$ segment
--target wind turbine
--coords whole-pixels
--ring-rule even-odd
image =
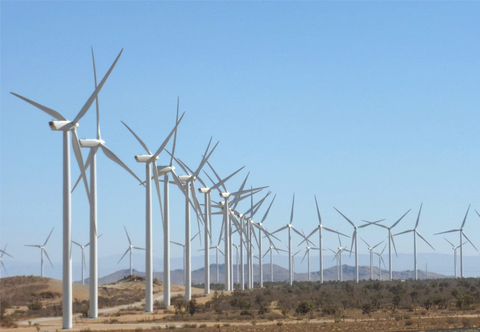
[[[335,254],[334,259],[337,259],[337,278],[339,275],[339,280],[342,281],[343,281],[343,272],[342,259],[342,255],[343,251],[346,251],[351,253],[351,251],[342,246],[341,240],[339,235],[337,234],[339,242],[339,247],[337,248],[337,252],[333,251],[334,250],[328,249],[330,250]]]
[[[81,244],[77,242],[72,240],[72,243],[76,244],[81,250],[81,259],[82,281],[82,286],[84,283],[84,271],[86,270],[85,255],[85,248],[89,246],[90,244],[90,242],[84,245],[81,245]],[[99,235],[97,238],[97,239],[101,237],[103,235]],[[90,278],[89,283],[93,282],[92,281]],[[92,250],[91,248],[90,250]],[[92,316],[91,318],[93,318]]]
[[[212,246],[208,248],[211,249],[215,249],[216,251],[216,282],[218,285],[219,281],[219,269],[218,252],[225,256],[223,252],[220,248],[218,244],[217,246]]]
[[[218,141],[211,151],[209,150],[212,139],[211,138],[200,163],[195,172],[192,172],[181,160],[177,159],[181,168],[185,171],[186,175],[179,176],[183,190],[185,194],[185,225],[186,259],[186,271],[185,294],[185,301],[190,301],[192,296],[191,287],[191,247],[188,241],[191,235],[190,214],[190,206],[191,204],[197,216],[197,223],[201,215],[201,210],[200,205],[196,196],[195,182],[197,179],[200,172],[209,158],[216,148],[219,143]],[[193,204],[190,198],[190,193],[193,198]],[[206,219],[202,221],[206,224]],[[204,219],[203,215],[201,218]]]
[[[295,256],[301,252],[301,250],[299,250],[291,256],[292,263],[292,267],[293,271],[292,272],[293,276],[293,280],[294,280],[295,274]]]
[[[210,271],[209,254],[208,249],[211,242],[211,230],[212,232],[211,223],[211,191],[219,187],[244,168],[245,167],[241,167],[241,168],[225,178],[215,184],[211,187],[207,186],[199,176],[198,178],[199,182],[203,185],[203,188],[198,188],[199,192],[204,194],[204,207],[205,211],[204,216],[205,216],[204,225],[204,234],[205,238],[204,242],[205,248],[204,247],[205,254],[204,258],[205,274],[204,279],[205,287],[204,291],[206,295],[210,293]]]
[[[124,258],[127,253],[130,253],[130,276],[134,275],[133,274],[132,261],[132,255],[133,249],[141,250],[145,250],[145,248],[141,248],[139,247],[133,246],[130,238],[125,226],[124,225],[125,232],[127,236],[129,243],[129,245],[125,253],[124,254],[117,263],[118,264]]]
[[[417,231],[418,223],[419,225],[420,216],[423,204],[422,202],[419,211],[414,229],[408,230],[398,233],[393,236],[395,236],[408,233],[413,231],[414,237],[414,272],[415,280],[419,279],[418,278],[417,263],[417,239],[416,237],[417,235],[434,250],[435,250],[431,244]]]
[[[322,284],[324,280],[323,273],[323,251],[322,236],[323,238],[322,230],[324,229],[330,232],[347,237],[349,237],[349,236],[324,226],[322,224],[321,214],[320,213],[316,196],[314,196],[316,205],[318,220],[319,218],[319,225],[307,236],[307,240],[311,236],[316,232],[318,231],[319,233],[319,248],[318,246],[319,254],[319,260],[320,272],[319,270],[320,277],[320,281]],[[300,244],[304,242],[305,240],[300,243]]]
[[[367,223],[360,226],[356,226],[353,222],[337,209],[334,207],[335,210],[341,215],[351,224],[354,229],[352,237],[352,242],[350,251],[350,255],[354,245],[355,245],[355,279],[358,284],[359,281],[359,276],[358,255],[358,247],[357,230],[371,225],[371,223]],[[376,223],[381,221],[383,220],[378,221],[372,223]]]
[[[153,312],[153,252],[152,229],[151,184],[150,180],[151,176],[151,164],[153,164],[154,182],[156,189],[159,202],[160,212],[162,223],[165,223],[163,213],[162,203],[159,182],[159,177],[157,165],[158,156],[162,152],[172,136],[176,131],[178,126],[182,120],[185,113],[184,112],[172,130],[162,144],[154,154],[149,150],[147,146],[131,128],[125,123],[121,121],[137,140],[147,153],[146,155],[135,155],[135,158],[138,163],[145,163],[146,173],[146,246],[145,285],[145,312]]]
[[[53,269],[53,265],[49,257],[45,247],[48,242],[51,235],[54,229],[53,227],[52,229],[46,240],[43,245],[24,245],[27,246],[32,247],[36,247],[40,249],[41,251],[41,277],[44,277],[44,264],[43,255],[45,252],[45,254],[49,261]]]
[[[278,229],[272,233],[270,234],[272,235],[285,229],[288,229],[288,242],[289,272],[289,284],[292,285],[293,283],[293,276],[292,255],[292,251],[291,234],[291,230],[295,231],[296,233],[302,237],[303,237],[303,233],[302,235],[292,224],[293,222],[294,210],[295,194],[293,194],[292,206],[290,220],[289,224],[286,225]]]
[[[219,204],[223,211],[223,222],[222,224],[224,232],[225,252],[225,290],[229,291],[233,290],[232,274],[231,273],[233,267],[232,262],[232,242],[231,217],[230,219],[231,210],[229,205],[230,203],[230,197],[233,197],[237,202],[267,187],[254,188],[247,190],[243,190],[243,188],[236,192],[230,193],[226,188],[225,184],[222,184],[223,193],[220,189],[219,194],[223,201]],[[212,171],[215,175],[218,181],[222,180],[210,163],[207,163]],[[250,194],[242,197],[236,197],[248,193]]]
[[[287,252],[287,251],[276,247],[272,245],[271,244],[268,250],[267,250],[263,256],[264,258],[269,252],[270,254],[270,281],[272,282],[274,281],[273,274],[273,250],[285,252]]]
[[[1,254],[0,257],[0,263],[5,271],[5,272],[8,277],[8,273],[6,268],[3,262],[3,256],[6,255],[12,258],[14,257],[12,256],[6,252],[6,247],[7,249],[8,244],[6,244],[4,249],[2,250],[0,249]]]
[[[90,96],[73,121],[69,121],[60,113],[50,108],[44,106],[24,97],[12,92],[12,94],[43,111],[58,121],[50,121],[49,125],[52,131],[59,131],[63,132],[63,257],[62,264],[63,268],[62,279],[62,291],[63,297],[62,310],[63,316],[62,323],[63,329],[72,329],[72,281],[71,248],[71,203],[70,180],[70,151],[69,144],[71,131],[73,136],[72,143],[75,156],[80,169],[87,194],[90,204],[91,200],[81,150],[76,131],[80,119],[85,115],[100,91],[117,62],[124,49],[122,49],[106,74]]]
[[[457,249],[463,245],[467,243],[467,241],[466,240],[463,244],[456,246],[451,242],[445,238],[444,238],[452,247],[452,248],[454,255],[454,277],[456,280],[457,276]]]
[[[307,245],[305,253],[301,262],[302,264],[304,260],[307,255],[307,273],[308,271],[307,281],[311,282],[310,275],[310,249],[315,249]]]
[[[459,232],[460,237],[460,241],[459,243],[463,244],[463,237],[464,235],[467,240],[475,249],[478,253],[477,249],[464,232],[463,229],[470,209],[470,205],[469,205],[465,215],[464,219],[460,228],[446,231],[434,234],[435,235],[443,234],[448,233],[455,232]],[[460,277],[462,278],[464,277],[463,258],[463,245],[460,245]],[[476,210],[477,214],[479,213]]]
[[[262,250],[262,231],[271,241],[270,236],[271,234],[267,231],[263,225],[263,223],[266,219],[271,208],[275,200],[276,196],[277,195],[275,195],[270,204],[263,217],[259,223],[254,223],[254,224],[258,229],[258,242],[259,256],[258,254],[259,260],[259,280],[260,286],[262,289],[263,285],[263,266],[262,257],[263,259]]]
[[[384,261],[382,257],[382,255],[386,247],[386,244],[380,253],[373,252],[379,257],[379,280],[382,280],[382,274],[381,265],[383,262],[383,266],[386,268]]]
[[[388,233],[389,263],[389,279],[391,282],[393,274],[392,265],[392,252],[391,247],[392,249],[392,244],[395,251],[395,253],[398,257],[397,253],[394,240],[392,233],[392,229],[397,225],[398,225],[401,220],[409,213],[411,209],[409,209],[406,213],[399,218],[392,226],[388,227],[384,225],[377,223],[372,222],[363,220],[365,222],[387,229]]]
[[[172,244],[174,244],[183,248],[183,282],[185,285],[185,277],[186,259],[186,245],[178,242],[172,241],[169,242]],[[192,241],[201,233],[199,232],[193,237],[192,237],[190,241]]]
[[[90,260],[89,293],[89,303],[90,307],[89,314],[89,318],[98,318],[98,266],[97,243],[97,195],[96,154],[100,148],[105,156],[123,168],[141,183],[141,181],[134,172],[130,170],[126,164],[121,161],[105,144],[105,141],[101,139],[100,124],[99,103],[98,96],[95,98],[96,104],[97,130],[97,135],[96,139],[79,139],[80,147],[90,150],[85,166],[86,171],[90,166],[90,243]],[[92,47],[92,56],[95,88],[97,88],[97,81],[95,59]],[[80,175],[71,192],[73,192],[81,179]],[[82,285],[84,280],[83,271],[82,267]]]
[[[374,249],[378,246],[384,242],[385,241],[382,241],[374,246],[370,246],[362,237],[361,239],[367,246],[369,251],[370,257],[370,279],[373,280],[373,249]]]

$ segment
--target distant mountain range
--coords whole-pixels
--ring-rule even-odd
[[[117,271],[100,278],[98,283],[101,285],[115,282],[130,274],[130,269]],[[274,264],[273,271],[274,281],[287,281],[289,276],[288,269]],[[343,265],[343,280],[355,280],[355,266]],[[202,284],[204,281],[204,269],[201,268],[196,270],[192,271],[192,284]],[[434,279],[448,277],[444,275],[420,270],[419,269],[418,274],[419,279]],[[328,281],[333,280],[337,280],[337,267],[331,267],[324,270],[324,280]],[[393,279],[407,279],[415,277],[413,271],[393,271]],[[171,273],[171,281],[175,284],[183,284],[183,270],[173,270]],[[360,279],[370,279],[370,268],[365,266],[359,266],[359,275]],[[270,281],[270,264],[263,264],[264,281]],[[225,264],[219,264],[219,283],[223,283],[225,276]],[[295,281],[308,281],[308,273],[295,273]],[[216,264],[212,264],[210,267],[211,283],[216,283]],[[254,264],[254,279],[257,283],[259,279],[259,265]],[[319,281],[319,271],[310,273],[310,281]],[[153,278],[163,281],[163,272],[155,272]],[[381,270],[383,280],[388,279],[388,270]],[[378,268],[373,268],[374,279],[379,279]],[[133,270],[133,275],[145,276],[145,273],[137,270]],[[237,282],[237,274],[235,265],[234,270],[234,281]],[[88,277],[85,281],[88,285]],[[245,273],[245,280],[248,278]],[[247,270],[245,265],[245,272]],[[76,281],[77,283],[82,281]]]

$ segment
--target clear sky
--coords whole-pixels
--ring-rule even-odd
[[[146,142],[151,150],[156,150],[174,124],[177,95],[186,114],[179,130],[177,155],[195,168],[210,137],[221,141],[211,160],[223,177],[245,164],[245,170],[228,184],[230,192],[237,188],[249,170],[252,186],[268,185],[278,196],[265,225],[272,231],[288,222],[292,193],[297,193],[294,225],[308,233],[317,223],[313,195],[317,194],[325,225],[351,234],[351,228],[334,209],[334,205],[353,220],[386,218],[389,225],[410,208],[414,209],[395,230],[400,231],[413,227],[420,203],[425,203],[419,230],[440,253],[451,253],[450,247],[435,232],[459,227],[469,203],[480,212],[480,55],[480,2],[242,2],[34,2],[1,1],[1,246],[7,243],[16,260],[38,261],[38,252],[22,245],[41,243],[55,225],[49,249],[52,260],[61,261],[62,166],[61,135],[48,129],[49,116],[9,94],[20,93],[73,119],[94,89],[90,47],[95,47],[98,77],[102,77],[122,47],[125,51],[100,94],[102,139],[143,179],[145,169],[132,158],[144,150],[119,122],[126,121]],[[99,257],[120,256],[127,247],[123,224],[139,246],[144,246],[144,190],[127,174],[100,153],[98,159],[98,204],[99,232],[105,234],[100,243]],[[73,193],[73,240],[88,243],[88,212],[83,187]],[[183,241],[183,199],[172,186],[172,240]],[[480,219],[472,209],[464,231],[480,249]],[[79,137],[95,138],[95,115],[93,107],[80,122]],[[163,254],[158,206],[154,199],[155,258]],[[374,228],[359,234],[368,241],[380,242],[386,234]],[[404,236],[396,241],[399,252],[412,253],[412,238]],[[325,236],[331,248],[337,245],[335,237]],[[419,252],[432,252],[425,244],[419,243]],[[465,247],[465,254],[480,256],[470,247]],[[73,180],[79,171],[72,157]],[[173,256],[180,257],[182,252],[173,247]],[[167,163],[167,155],[161,154],[160,163]],[[456,244],[458,237],[447,237]]]

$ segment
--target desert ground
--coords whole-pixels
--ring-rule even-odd
[[[439,284],[413,284],[405,287],[405,301],[395,306],[390,305],[386,294],[398,291],[397,286],[375,289],[379,284],[366,282],[356,287],[349,283],[332,283],[318,288],[322,297],[328,299],[330,290],[335,299],[344,304],[343,309],[337,307],[334,302],[324,303],[320,306],[322,310],[314,309],[315,305],[309,307],[306,298],[313,299],[310,284],[300,282],[292,287],[279,282],[262,289],[229,292],[215,291],[205,297],[202,288],[193,288],[194,309],[182,300],[183,286],[174,285],[172,291],[172,307],[163,307],[162,282],[155,281],[154,293],[155,305],[153,313],[143,313],[144,280],[140,277],[128,277],[116,282],[99,287],[99,319],[88,319],[88,285],[74,284],[74,331],[134,331],[168,329],[185,330],[200,329],[204,331],[296,331],[438,331],[445,330],[479,331],[480,313],[476,305],[478,298],[463,306],[446,296],[448,303],[432,304],[426,309],[429,298],[424,301],[421,295],[410,295],[408,286],[418,290],[431,289],[428,293],[440,298],[438,294],[450,294],[464,297],[468,295],[461,287],[465,286],[453,284],[441,286],[442,290],[434,290]],[[0,279],[0,293],[2,304],[2,331],[50,331],[61,330],[61,280],[29,276],[4,278]],[[377,294],[380,303],[377,308],[364,305],[360,308],[346,304],[349,294],[354,302],[356,298],[373,300],[373,294]],[[473,278],[468,285],[470,291],[475,292],[479,281]],[[283,299],[276,301],[269,300],[279,297]]]

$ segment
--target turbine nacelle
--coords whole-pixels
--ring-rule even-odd
[[[219,197],[225,198],[229,198],[230,197],[230,193],[228,192],[224,192],[226,193],[222,193],[218,194],[221,196]]]
[[[195,181],[196,179],[196,177],[191,175],[181,175],[183,176],[178,176],[179,180],[185,183],[189,182],[190,181]]]
[[[153,156],[154,155],[136,155],[135,158],[136,161],[140,163],[147,163],[153,161],[151,160]],[[156,160],[160,159],[159,158],[158,155],[155,159]]]
[[[80,146],[84,148],[93,148],[98,147],[101,145],[105,144],[105,141],[104,141],[100,139],[80,139],[79,142]]]
[[[73,126],[71,121],[61,120],[59,121],[51,121],[50,120],[49,125],[52,131],[69,131],[79,127],[79,124],[77,123],[76,122]]]
[[[163,175],[174,171],[175,169],[175,167],[173,166],[157,166],[158,175]]]
[[[205,194],[206,192],[207,194],[210,189],[211,188],[198,188],[198,190],[200,193],[204,193]]]

